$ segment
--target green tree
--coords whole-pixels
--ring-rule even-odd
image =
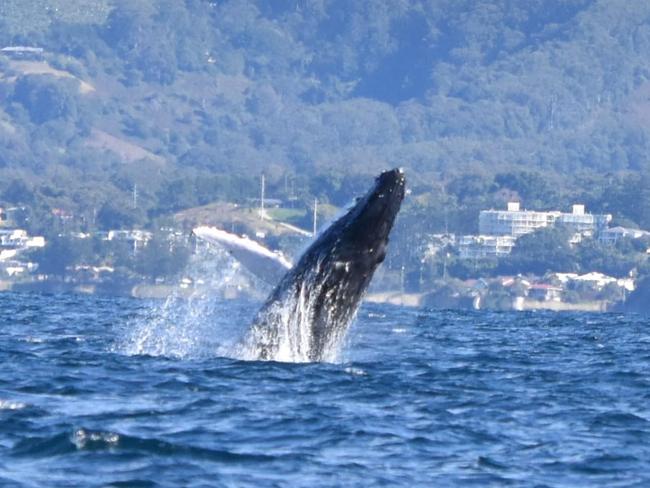
[[[70,267],[79,264],[89,264],[87,261],[92,259],[93,255],[92,250],[92,242],[88,239],[82,239],[71,236],[58,236],[49,240],[44,248],[35,253],[35,260],[39,267],[38,269],[40,273],[62,277],[66,275]]]
[[[33,188],[26,182],[22,179],[13,179],[8,184],[2,194],[2,200],[13,205],[25,204],[29,204],[33,203],[35,197]]]
[[[188,178],[178,178],[171,181],[164,183],[157,195],[158,201],[158,208],[165,212],[174,212],[179,210],[193,207],[197,205],[199,201],[197,195],[195,185],[193,180]]]
[[[136,271],[154,281],[159,278],[172,277],[177,276],[185,267],[189,259],[190,252],[187,247],[171,241],[164,235],[157,235],[135,256],[135,267]]]
[[[32,121],[38,125],[57,118],[75,118],[77,114],[77,99],[79,91],[79,83],[73,78],[57,78],[51,75],[26,75],[20,77],[16,83],[14,94],[14,100],[22,104],[27,110]]]
[[[143,223],[144,217],[140,209],[138,208],[129,207],[128,204],[119,204],[118,202],[110,201],[104,203],[99,210],[96,217],[97,223],[100,229],[106,230],[132,228]]]
[[[578,270],[578,265],[574,250],[569,243],[570,232],[560,226],[543,228],[518,238],[510,256],[501,259],[497,270],[502,274],[527,274],[543,275],[549,272],[573,272]]]
[[[645,249],[638,249],[633,239],[621,239],[614,245],[607,245],[592,239],[585,239],[575,247],[575,255],[580,271],[584,273],[594,271],[617,277],[623,277],[628,276],[630,271],[638,264],[640,260],[645,258]]]
[[[650,164],[648,164],[641,173],[639,193],[638,194],[638,203],[636,207],[637,211],[638,219],[637,221],[642,228],[646,229],[650,229]]]
[[[494,180],[496,185],[501,189],[507,189],[516,192],[529,208],[542,208],[557,205],[557,194],[547,179],[541,174],[536,172],[523,170],[514,172],[500,173],[496,175]]]

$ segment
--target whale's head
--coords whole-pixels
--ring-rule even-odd
[[[385,257],[389,234],[402,203],[405,193],[405,176],[402,168],[396,168],[382,173],[376,178],[373,186],[363,197],[359,198],[351,210],[331,226],[322,236],[323,240],[335,241],[330,254],[337,259],[355,265],[362,274],[372,273],[377,265],[382,262]]]

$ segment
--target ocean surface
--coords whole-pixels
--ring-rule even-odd
[[[238,360],[232,351],[257,307],[254,303],[205,299],[163,302],[64,295],[56,296],[0,293],[0,487],[357,486],[650,486],[650,321],[639,316],[542,313],[501,313],[417,310],[390,306],[363,305],[336,363],[300,364]]]

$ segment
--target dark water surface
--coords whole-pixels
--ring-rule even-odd
[[[255,309],[248,304],[203,305],[182,320],[157,303],[87,297],[1,294],[0,345],[0,486],[120,486],[124,487],[193,486],[650,486],[650,327],[646,318],[620,315],[573,315],[533,313],[441,312],[381,306],[363,306],[339,364],[288,364],[238,361],[224,356],[224,347]]]

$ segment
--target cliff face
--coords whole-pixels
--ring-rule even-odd
[[[625,311],[630,312],[646,314],[650,314],[650,277],[646,277],[640,281],[636,289],[628,298],[625,303],[624,308]]]

